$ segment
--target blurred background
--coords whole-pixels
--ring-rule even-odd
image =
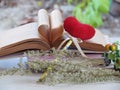
[[[89,24],[96,28],[100,29],[103,33],[108,35],[110,36],[114,36],[119,37],[120,31],[120,0],[0,0],[0,32],[4,30],[8,30],[8,29],[12,28],[28,23],[32,22],[37,21],[37,13],[39,9],[43,8],[47,10],[50,12],[54,9],[56,8],[61,10],[63,14],[63,16],[64,20],[67,16],[71,16],[72,14],[74,16],[81,22]]]

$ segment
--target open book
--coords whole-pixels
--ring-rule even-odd
[[[58,10],[53,10],[49,15],[48,12],[46,10],[42,9],[38,11],[38,22],[35,22],[24,25],[8,30],[6,30],[0,33],[0,56],[2,56],[10,54],[21,51],[26,50],[33,49],[48,50],[55,46],[56,50],[64,40],[68,40],[69,36],[65,33],[63,25],[63,20],[61,12]],[[87,40],[89,41],[84,41],[81,43],[79,43],[80,47],[83,49],[95,51],[104,51],[105,49],[103,44],[98,41],[94,40]],[[73,44],[69,47],[71,48],[75,48],[75,45]],[[99,43],[96,43],[97,42]]]

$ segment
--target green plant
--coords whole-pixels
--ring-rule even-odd
[[[101,26],[103,24],[102,15],[103,14],[104,14],[108,13],[110,4],[110,0],[82,0],[79,4],[78,0],[74,1],[75,0],[68,0],[68,4],[70,4],[74,2],[75,2],[75,5],[77,1],[77,4],[74,9],[72,13],[72,15],[76,17],[79,21],[86,24],[90,24],[92,26],[96,28],[97,27]]]

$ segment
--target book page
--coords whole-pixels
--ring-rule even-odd
[[[94,37],[88,40],[85,41],[89,42],[103,45],[104,46],[108,43],[108,39],[107,41],[106,38],[103,33],[96,29],[94,30],[96,31],[94,36],[92,36]]]
[[[39,38],[38,39],[40,38],[39,35],[37,27],[37,23],[32,23],[28,24],[14,28],[14,29],[7,30],[0,33],[0,48],[4,47],[8,45],[13,44],[17,42],[19,42],[23,40],[35,38]]]
[[[50,25],[49,16],[48,12],[44,9],[40,9],[38,13],[38,30],[43,39],[48,43],[49,43],[49,39],[50,29]]]
[[[50,36],[51,34],[50,39],[51,43],[53,44],[55,41],[56,40],[62,36],[64,28],[63,30],[63,21],[62,17],[63,19],[62,14],[60,11],[61,10],[56,9],[54,10],[50,13],[50,18],[51,24],[50,22],[51,26],[51,29],[50,34],[51,32]]]

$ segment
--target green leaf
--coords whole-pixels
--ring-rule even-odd
[[[82,22],[83,21],[83,17],[81,16],[83,16],[82,12],[80,8],[77,8],[77,12],[76,12],[75,16],[78,20]]]
[[[110,4],[110,0],[99,0],[100,5],[98,9],[99,11],[103,13],[107,13],[109,10]]]
[[[67,3],[70,5],[73,1],[74,0],[67,0]]]
[[[102,15],[102,14],[107,13],[108,13],[109,9],[110,1],[108,0],[82,0],[82,2],[77,4],[73,12],[73,15],[81,22],[87,24],[89,24],[94,27],[98,27],[102,25],[103,24]]]

